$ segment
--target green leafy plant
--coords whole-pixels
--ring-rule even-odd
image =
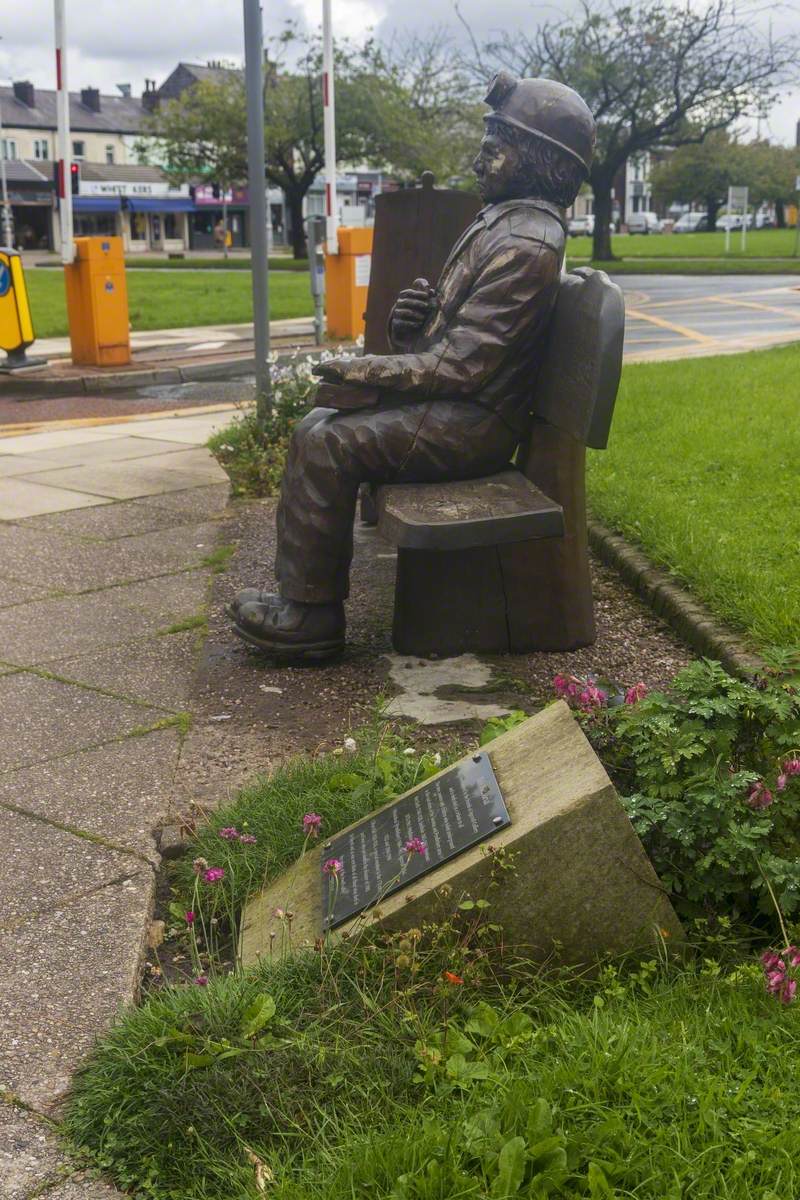
[[[616,779],[631,820],[644,841],[661,878],[687,913],[734,910],[747,916],[771,911],[768,879],[784,913],[792,915],[800,910],[800,698],[794,679],[795,662],[790,656],[780,666],[749,682],[730,676],[719,664],[705,660],[692,664],[675,678],[669,692],[651,692],[611,709],[599,704],[582,714],[583,726]]]

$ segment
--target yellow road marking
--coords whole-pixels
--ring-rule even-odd
[[[724,297],[713,297],[717,302],[723,304],[734,307],[741,307],[776,314],[794,319],[800,319],[800,309],[782,308],[772,305],[768,305],[752,301],[748,301]]]
[[[132,423],[137,421],[163,419],[230,411],[237,407],[236,403],[230,402],[224,404],[210,405],[176,409],[160,410],[153,412],[122,415],[111,417],[93,417],[56,420],[46,420],[0,425],[0,438],[18,436],[43,430],[52,431],[86,427]]]
[[[681,325],[671,322],[652,314],[629,308],[626,312],[628,316],[650,323],[678,334],[688,339],[704,344],[715,344],[718,339]]]

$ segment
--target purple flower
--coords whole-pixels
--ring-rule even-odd
[[[800,757],[794,755],[783,763],[782,769],[784,774],[788,776],[796,776],[800,775]]]
[[[636,703],[647,695],[649,690],[643,680],[639,682],[627,690],[625,696],[625,703],[631,705]]]
[[[769,994],[777,997],[783,1004],[788,1005],[794,1001],[797,991],[797,980],[795,976],[795,969],[800,966],[800,950],[795,946],[789,946],[780,952],[768,951],[761,956],[761,961],[764,968],[766,989]]]
[[[322,818],[318,813],[310,812],[304,815],[302,819],[303,829],[304,834],[308,837],[315,838],[319,836],[320,829],[322,822]]]
[[[249,845],[256,844],[257,839],[254,835],[250,834],[240,834],[238,838],[239,842],[243,844]]]
[[[191,926],[195,920],[195,913],[192,911],[187,911],[185,914],[185,918],[187,925]]]
[[[199,975],[194,979],[194,983],[199,986],[207,986],[209,981],[207,975]]]
[[[776,783],[776,791],[781,791],[785,790],[788,780],[786,773],[782,773],[777,776]]]
[[[222,839],[231,841],[239,839],[240,836],[238,830],[234,827],[226,827],[219,830],[218,835]]]
[[[330,858],[323,864],[323,873],[332,876],[338,877],[343,868],[341,860],[334,858]]]
[[[770,806],[773,802],[773,794],[766,786],[763,780],[759,780],[750,787],[746,801],[749,807],[755,810],[763,809]]]
[[[413,837],[405,842],[404,850],[410,856],[417,854],[424,856],[426,853],[426,845],[422,839],[418,837]]]
[[[205,870],[202,877],[204,882],[208,884],[214,884],[221,881],[225,877],[225,872],[223,868],[210,868]]]

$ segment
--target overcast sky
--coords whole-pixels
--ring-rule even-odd
[[[80,0],[67,0],[69,54],[68,77],[71,91],[90,85],[112,93],[118,83],[132,83],[134,94],[141,93],[145,77],[161,83],[178,61],[242,60],[242,0]],[[0,7],[0,82],[29,78],[40,87],[54,88],[53,0],[6,0]],[[333,0],[335,31],[358,38],[372,28],[380,35],[397,30],[422,30],[442,23],[457,29],[453,0]],[[536,24],[537,19],[563,12],[566,5],[518,0],[461,0],[461,10],[477,33]],[[263,0],[265,35],[278,34],[286,18],[296,18],[315,28],[321,19],[321,0]],[[793,92],[774,108],[761,132],[792,145],[800,112],[800,92]],[[771,4],[773,30],[777,35],[794,27],[800,44],[800,19]]]

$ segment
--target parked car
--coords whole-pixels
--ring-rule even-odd
[[[644,234],[661,233],[663,228],[662,223],[655,212],[649,211],[633,212],[629,217],[627,223],[629,233]]]
[[[729,230],[741,230],[743,225],[743,218],[742,214],[725,214],[717,219],[716,225],[718,229],[725,231]],[[749,229],[753,227],[753,214],[747,214],[746,223],[746,228]]]
[[[673,228],[673,233],[706,232],[708,229],[708,221],[706,213],[696,212],[686,212],[676,222]]]
[[[593,214],[581,216],[576,216],[570,219],[568,223],[568,234],[571,236],[579,236],[583,235],[592,236],[594,232],[595,220]]]

